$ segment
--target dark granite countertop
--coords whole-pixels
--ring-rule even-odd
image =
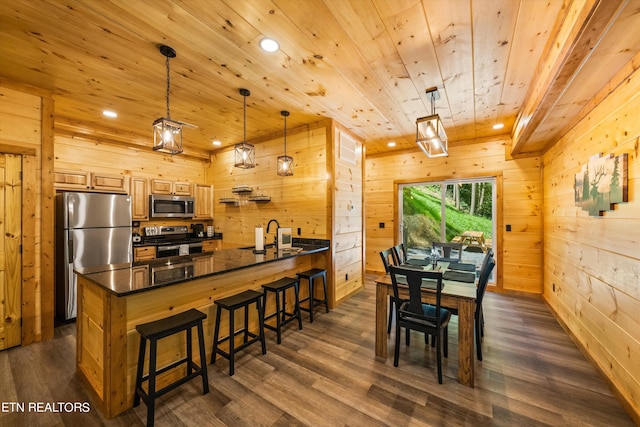
[[[210,237],[205,236],[203,237],[196,237],[191,235],[184,239],[184,240],[172,242],[173,241],[164,241],[160,242],[156,241],[149,241],[145,242],[145,238],[143,237],[141,242],[133,243],[133,247],[159,246],[171,244],[192,243],[197,242],[201,242],[209,240],[222,240],[224,234],[220,233],[216,233]]]
[[[279,260],[321,252],[329,250],[330,245],[328,240],[308,239],[294,239],[294,248],[290,251],[277,251],[272,247],[267,247],[264,254],[255,254],[252,247],[248,248],[224,249],[213,252],[130,263],[105,265],[105,266],[77,269],[76,272],[98,285],[119,296],[124,296],[139,292],[150,291],[160,287],[171,286],[197,279],[221,274]],[[139,274],[139,270],[149,270],[147,275]]]

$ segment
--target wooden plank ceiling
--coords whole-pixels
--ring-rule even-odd
[[[184,131],[185,152],[205,152],[213,149],[212,140],[219,139],[225,148],[243,140],[243,103],[237,89],[246,88],[252,92],[247,101],[247,140],[282,132],[281,109],[292,112],[287,121],[289,129],[330,116],[365,140],[367,154],[388,152],[388,141],[396,142],[395,150],[415,148],[415,120],[432,112],[424,89],[437,85],[441,98],[436,105],[452,144],[504,134],[514,134],[513,154],[540,153],[566,129],[572,119],[639,49],[640,32],[627,29],[640,27],[639,0],[253,0],[5,0],[0,3],[0,76],[54,92],[57,131],[92,134],[119,143],[151,145],[151,122],[165,115],[166,68],[157,46],[165,43],[178,51],[171,63],[171,118],[199,126]],[[257,44],[266,35],[279,41],[281,48],[277,53],[264,53]],[[102,115],[104,108],[118,112],[117,120]],[[495,123],[504,123],[504,129],[492,129]]]

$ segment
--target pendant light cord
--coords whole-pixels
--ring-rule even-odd
[[[286,157],[286,140],[287,128],[287,124],[286,126],[287,118],[286,120],[287,115],[284,115],[284,156]]]
[[[243,147],[246,142],[246,95],[243,95],[244,103],[243,102],[244,106],[243,111],[244,111],[243,116]]]
[[[167,118],[170,119],[170,61],[169,56],[166,56],[166,71],[167,79],[166,77],[167,82],[166,91],[166,102]]]

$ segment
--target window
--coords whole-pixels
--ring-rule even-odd
[[[480,264],[487,249],[492,247],[497,253],[493,240],[495,234],[495,207],[496,189],[495,178],[464,179],[404,184],[399,186],[399,230],[400,241],[404,243],[409,256],[425,257],[433,241],[463,243],[463,260]],[[494,269],[492,277],[496,277]]]

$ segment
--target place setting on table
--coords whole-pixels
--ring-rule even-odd
[[[469,283],[475,283],[477,279],[477,266],[473,263],[467,263],[459,261],[441,261],[442,257],[437,248],[432,248],[429,256],[424,258],[408,258],[402,266],[412,268],[435,271],[441,271],[443,275],[443,284],[447,281],[451,281]],[[434,281],[425,279],[422,286],[430,288],[435,286]]]

